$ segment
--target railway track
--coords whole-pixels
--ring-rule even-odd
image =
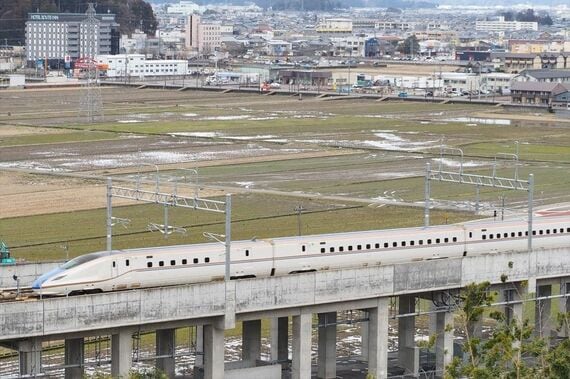
[[[0,289],[0,303],[35,300],[40,296],[33,292],[31,287],[22,287],[18,289],[16,288],[6,288]]]

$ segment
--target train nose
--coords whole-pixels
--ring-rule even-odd
[[[32,284],[32,289],[35,290],[40,290],[43,283],[49,279],[60,273],[64,271],[60,268],[56,268],[42,275],[35,280]]]

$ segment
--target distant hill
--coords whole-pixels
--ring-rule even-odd
[[[85,13],[89,1],[97,4],[97,13],[115,13],[122,33],[130,33],[142,26],[142,30],[147,33],[152,34],[156,31],[157,23],[152,8],[148,2],[144,0],[50,0],[0,0],[0,42],[17,45],[25,45],[25,24],[28,13],[33,12]]]

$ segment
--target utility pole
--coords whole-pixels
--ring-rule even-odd
[[[96,17],[96,12],[93,3],[88,3],[88,7],[86,14],[87,18],[81,23],[80,38],[83,37],[84,44],[80,45],[81,49],[81,55],[86,64],[87,76],[86,81],[82,86],[82,94],[80,100],[80,116],[84,116],[90,124],[98,118],[102,120],[103,116],[102,101],[99,83],[96,56],[98,52],[98,39],[99,21]]]
[[[305,208],[301,205],[297,205],[294,210],[297,212],[297,216],[298,232],[298,236],[301,236],[301,215],[303,210],[304,212]]]

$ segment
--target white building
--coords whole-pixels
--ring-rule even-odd
[[[173,4],[167,7],[167,13],[172,14],[182,14],[186,16],[195,13],[202,13],[205,8],[191,1],[181,1],[177,4]]]
[[[292,43],[286,41],[278,40],[272,40],[267,42],[267,46],[266,51],[268,55],[275,56],[287,56],[292,54]]]
[[[517,75],[513,74],[495,72],[491,73],[481,74],[481,89],[489,91],[494,92],[504,91],[506,89],[510,89],[511,81]]]
[[[147,35],[143,32],[137,30],[129,36],[130,35],[122,35],[120,41],[120,51],[125,53],[130,54],[141,52],[145,49],[147,40]]]
[[[352,33],[353,29],[353,23],[351,19],[335,18],[331,18],[327,19],[321,19],[315,29],[317,33]]]
[[[147,60],[143,54],[121,54],[117,55],[99,55],[96,59],[100,64],[108,66],[106,76],[110,78],[123,77],[136,77],[138,78],[160,76],[167,76],[186,75],[188,72],[188,62],[185,60]]]
[[[333,43],[334,47],[334,56],[360,57],[365,57],[365,42],[368,37],[362,36],[347,36],[349,37],[337,38],[331,38],[331,42]]]
[[[476,31],[499,32],[512,31],[527,30],[531,30],[538,31],[538,23],[536,22],[505,21],[503,16],[500,16],[497,21],[476,21]]]

